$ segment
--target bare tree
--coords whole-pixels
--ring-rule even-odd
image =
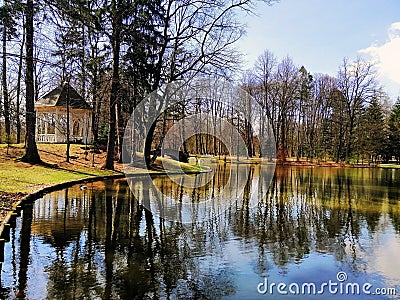
[[[273,91],[273,84],[275,80],[277,63],[277,60],[274,54],[270,50],[265,50],[264,53],[259,56],[256,62],[254,69],[255,76],[257,80],[258,87],[254,94],[250,93],[262,107],[269,122],[275,136],[277,135],[277,126],[276,119],[277,107],[277,103],[272,95]],[[260,120],[264,119],[261,115]]]
[[[343,60],[343,63],[339,70],[338,77],[338,88],[344,96],[346,103],[346,108],[345,112],[347,113],[348,123],[346,150],[345,158],[349,159],[352,153],[355,135],[354,134],[358,119],[361,115],[364,104],[371,100],[378,90],[377,83],[377,74],[373,64],[370,62],[365,61],[358,57],[355,61],[350,62],[346,59]]]
[[[273,96],[277,104],[277,129],[276,136],[278,148],[278,159],[285,160],[290,155],[289,146],[292,145],[291,140],[293,138],[292,133],[293,118],[295,118],[296,103],[296,99],[298,95],[299,74],[298,70],[299,70],[290,57],[285,57],[277,67],[275,90]]]
[[[328,75],[318,74],[313,75],[313,83],[311,93],[311,98],[305,109],[305,121],[304,128],[305,132],[304,135],[305,137],[306,153],[308,159],[313,159],[314,157],[323,158],[327,153],[327,144],[324,139],[325,130],[324,126],[331,116],[331,100],[330,95],[334,88],[336,80]]]
[[[168,0],[165,6],[165,12],[162,18],[164,27],[161,46],[155,66],[154,78],[152,86],[153,91],[161,84],[184,78],[188,79],[200,73],[224,75],[237,68],[240,60],[237,53],[232,46],[244,34],[244,27],[235,17],[235,10],[245,10],[250,12],[254,1],[248,0],[222,1],[184,1]],[[150,128],[145,144],[145,159],[146,163],[149,169],[157,156],[158,151],[151,157],[151,150],[153,142],[153,136],[156,124]],[[162,139],[156,147],[161,147]],[[271,4],[274,1],[263,1]]]

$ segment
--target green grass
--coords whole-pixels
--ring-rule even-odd
[[[396,169],[400,169],[400,165],[396,164],[379,164],[379,167],[382,168]]]
[[[59,168],[51,168],[39,165],[31,165],[21,166],[21,164],[16,162],[9,162],[7,163],[0,163],[0,191],[4,192],[13,193],[21,192],[24,193],[29,193],[44,187],[70,181],[98,176],[103,176],[115,174],[117,172],[95,169],[88,169],[80,168],[76,171]]]
[[[182,171],[186,173],[195,172],[199,172],[208,169],[199,165],[180,162],[170,159],[166,158],[158,157],[156,161],[156,164],[158,168],[156,170],[164,171],[169,172],[173,172]]]
[[[21,162],[17,158],[21,157],[24,153],[23,145],[12,145],[7,153],[7,145],[0,144],[0,192],[9,193],[31,193],[45,187],[67,182],[77,180],[100,176],[107,176],[122,173],[122,165],[115,163],[116,171],[104,170],[100,168],[104,164],[105,153],[96,156],[95,167],[92,166],[90,153],[86,158],[85,152],[82,148],[82,145],[71,145],[71,155],[77,159],[71,159],[69,164],[65,162],[65,145],[61,144],[38,144],[38,148],[42,159],[48,165],[33,165]],[[148,171],[141,167],[131,169],[128,174],[165,173],[162,164],[163,161],[168,168],[167,172],[173,172],[182,171],[186,173],[197,172],[207,169],[197,165],[183,163],[166,158],[157,158],[156,170]]]

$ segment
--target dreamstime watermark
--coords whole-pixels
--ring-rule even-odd
[[[336,280],[330,280],[326,282],[319,283],[311,282],[298,283],[294,282],[290,283],[278,282],[280,283],[273,282],[269,282],[267,277],[263,279],[265,280],[257,285],[257,290],[259,294],[277,295],[322,295],[326,294],[337,295],[381,295],[392,296],[396,295],[396,288],[375,288],[372,284],[367,282],[365,283],[352,282],[348,281],[348,276],[346,272],[341,271],[336,274]]]
[[[145,152],[146,144],[156,136],[161,137],[159,144],[152,142],[152,152],[177,158],[182,155],[184,142],[206,136],[215,143],[216,139],[224,146],[225,156],[249,162],[249,149],[253,148],[257,153],[257,162],[263,170],[263,185],[268,187],[274,174],[276,153],[274,135],[265,110],[256,100],[243,90],[225,80],[215,79],[196,78],[189,81],[178,81],[165,85],[145,97],[135,108],[128,122],[124,135],[122,159],[129,186],[134,195],[146,209],[167,220],[190,224],[194,220],[204,220],[222,213],[233,205],[241,205],[244,200],[249,207],[255,207],[258,202],[256,183],[253,183],[252,196],[242,197],[252,169],[246,164],[239,171],[232,168],[224,176],[227,180],[213,192],[213,196],[193,199],[188,196],[177,200],[154,183],[150,173],[141,178],[140,185],[130,174],[136,163],[142,167],[146,165],[146,157],[139,154]],[[211,186],[217,165],[216,160],[212,158],[200,158],[200,165],[205,165],[210,170],[209,174],[187,174],[176,164],[166,160],[162,161],[163,167],[170,179],[178,188],[174,186],[173,190],[186,189],[193,189]]]

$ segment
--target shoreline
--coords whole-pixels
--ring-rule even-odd
[[[128,177],[138,177],[148,175],[152,176],[169,175],[196,174],[208,172],[211,170],[207,169],[193,171],[179,172],[167,172],[160,170],[153,170],[149,171],[145,169],[137,168],[135,172],[126,174],[120,170],[114,171],[113,174],[105,174],[99,175],[91,174],[91,176],[77,179],[70,179],[66,178],[66,181],[42,186],[37,190],[25,192],[0,191],[0,198],[2,202],[0,208],[0,241],[9,234],[9,230],[11,226],[15,221],[16,217],[20,215],[21,203],[29,201],[33,201],[48,193],[69,187],[77,184]],[[323,162],[313,162],[302,160],[289,160],[283,161],[275,162],[277,168],[296,167],[315,168],[371,168],[394,169],[400,168],[400,165],[394,164],[362,164],[356,164],[336,163],[331,161]],[[260,163],[257,159],[249,159],[251,160],[237,161],[231,160],[224,163],[229,164],[252,164],[256,165]],[[225,162],[217,159],[221,163]]]
[[[65,144],[38,144],[38,149],[41,157],[45,164],[30,164],[22,162],[18,160],[25,152],[24,145],[20,144],[12,145],[8,147],[4,144],[0,144],[0,226],[6,218],[9,213],[25,199],[45,193],[55,189],[60,189],[65,186],[83,182],[101,180],[109,178],[117,178],[132,174],[162,174],[167,173],[162,169],[161,162],[158,162],[158,169],[148,171],[148,170],[140,166],[136,166],[129,170],[125,170],[123,165],[117,162],[114,163],[114,170],[106,170],[102,168],[106,156],[106,152],[102,151],[98,153],[87,153],[85,145],[75,144],[71,144],[70,151],[70,162],[66,162],[63,153],[65,149]],[[171,162],[171,169],[168,173],[178,170],[182,170],[185,172],[195,172],[202,171],[201,167],[177,162]]]
[[[285,162],[280,162],[276,163],[276,166],[283,167],[322,167],[345,168],[363,168],[380,169],[378,168],[385,169],[396,169],[400,168],[400,164],[391,163],[387,164],[356,164],[346,163],[324,162],[319,162],[297,161],[287,161]]]
[[[394,163],[365,164],[349,163],[338,162],[330,161],[316,161],[298,160],[300,161],[294,160],[288,160],[284,161],[274,161],[271,163],[275,163],[276,167],[321,167],[344,168],[371,168],[394,169],[400,169],[400,164]],[[235,159],[225,161],[222,159],[218,159],[214,158],[220,163],[233,164],[254,165],[258,165],[261,163],[259,158],[252,158],[244,160],[240,160],[238,161]]]
[[[132,177],[139,177],[148,175],[153,176],[169,175],[196,174],[206,173],[211,171],[211,168],[199,171],[175,172],[153,171],[149,172],[145,170],[141,172],[129,174],[122,173],[109,175],[96,176],[54,184],[24,195],[24,193],[10,193],[2,192],[3,195],[11,197],[19,196],[8,209],[1,209],[4,211],[8,212],[1,215],[0,219],[0,240],[6,240],[10,229],[15,219],[20,215],[21,205],[26,202],[33,202],[39,198],[49,193],[79,184],[108,180],[118,179]]]
[[[20,211],[22,208],[21,204],[24,202],[33,201],[45,195],[54,191],[69,187],[74,185],[82,183],[86,183],[104,180],[123,178],[126,174],[116,174],[112,175],[98,176],[64,182],[48,186],[23,196],[19,199],[17,199],[9,209],[7,214],[5,214],[5,217],[1,219],[0,230],[0,239],[6,240],[12,225],[15,219],[20,215]],[[8,193],[12,195],[14,193]]]

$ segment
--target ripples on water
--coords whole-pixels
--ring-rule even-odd
[[[5,261],[2,266],[0,298],[57,299],[218,299],[222,298],[243,299],[295,299],[306,299],[300,295],[259,294],[256,286],[267,278],[269,282],[299,283],[312,282],[319,285],[330,280],[336,281],[337,272],[346,272],[348,278],[346,282],[371,283],[374,288],[395,287],[400,295],[400,189],[400,170],[368,169],[278,168],[269,188],[266,171],[257,166],[238,166],[220,165],[216,171],[212,181],[203,187],[182,189],[179,184],[164,176],[154,178],[153,182],[170,204],[169,208],[182,217],[194,221],[188,224],[164,220],[142,208],[140,199],[133,196],[125,180],[90,183],[87,190],[81,190],[76,186],[49,194],[31,204],[25,205],[15,228],[11,230],[10,241],[5,246]],[[179,212],[179,201],[193,203],[208,201],[214,205],[209,211],[196,211],[195,207]],[[243,190],[224,189],[231,175],[236,181],[245,183]],[[343,295],[326,294],[306,297],[324,300],[330,298],[343,299]],[[215,209],[215,204],[230,202],[226,210]],[[346,295],[345,298],[368,299],[365,295]],[[251,194],[259,201],[255,207],[250,207]],[[134,181],[135,188],[144,189],[139,178]],[[251,176],[246,176],[249,167]]]

